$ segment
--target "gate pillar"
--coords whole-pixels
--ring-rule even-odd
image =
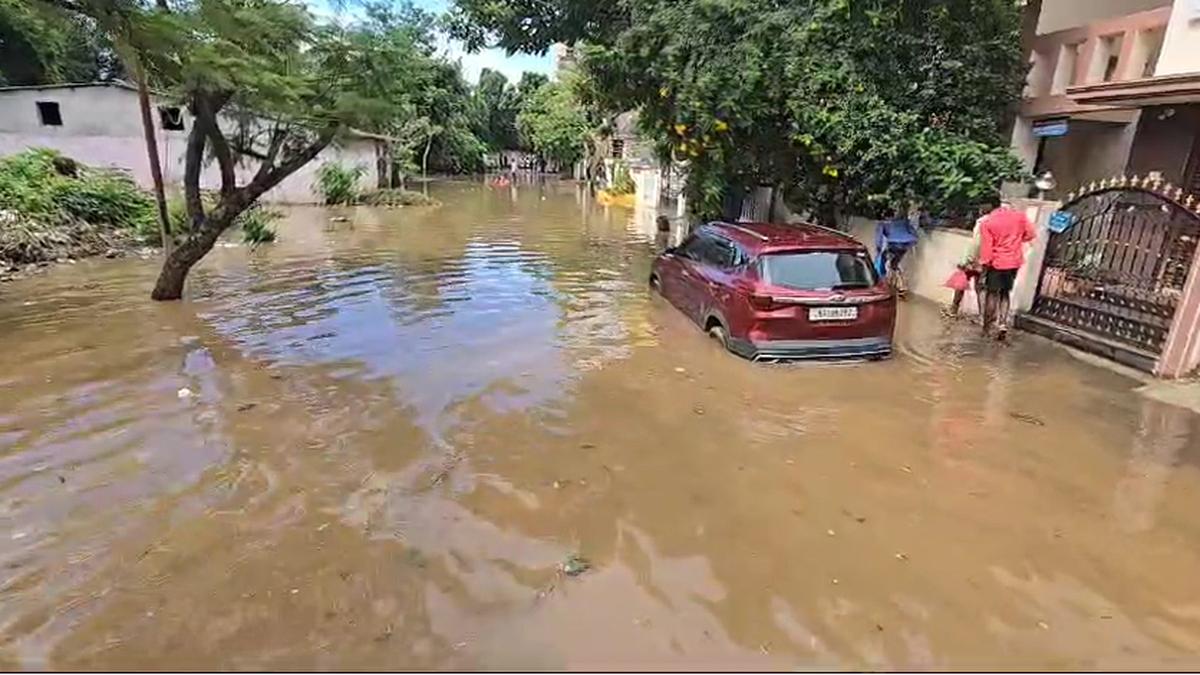
[[[1049,239],[1048,225],[1050,216],[1061,207],[1061,202],[1032,199],[1012,199],[1011,203],[1014,209],[1024,212],[1034,225],[1037,236],[1026,250],[1025,261],[1015,281],[1011,298],[1011,304],[1013,312],[1028,312],[1032,307],[1038,288],[1039,280]]]
[[[1155,366],[1154,374],[1159,377],[1172,379],[1186,376],[1200,367],[1200,255],[1194,255],[1182,296],[1161,355]]]

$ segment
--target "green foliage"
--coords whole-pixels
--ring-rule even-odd
[[[152,232],[155,226],[153,200],[126,175],[116,171],[93,168],[78,164],[53,150],[32,149],[0,159],[0,204],[26,219],[52,225],[59,225],[78,220],[142,232]]]
[[[506,77],[500,72],[485,68],[480,73],[479,82],[475,89],[473,104],[475,108],[475,133],[493,151],[520,148],[520,143],[516,128],[516,116],[520,107],[520,99],[517,89],[510,85]]]
[[[358,182],[366,172],[366,168],[359,165],[348,167],[336,162],[326,162],[317,170],[317,180],[314,187],[323,198],[325,203],[330,205],[339,204],[350,204],[356,201],[359,195]]]
[[[240,214],[235,224],[241,227],[243,242],[256,246],[261,244],[274,242],[278,236],[272,224],[282,217],[282,213],[257,205]]]
[[[614,164],[612,180],[608,190],[610,194],[618,195],[631,194],[635,192],[636,186],[631,176],[628,168],[624,162],[619,161]]]
[[[360,202],[366,205],[391,207],[402,206],[438,206],[440,202],[419,192],[400,189],[381,189],[368,192],[361,196]]]
[[[566,83],[546,82],[524,99],[521,110],[517,117],[517,126],[526,143],[543,158],[557,161],[561,167],[569,167],[581,156],[591,128],[580,104]]]
[[[1019,10],[1012,0],[953,2],[938,0],[853,1],[815,0],[781,3],[758,0],[630,0],[619,3],[595,3],[588,0],[550,0],[536,4],[457,0],[457,34],[478,44],[495,43],[512,50],[538,51],[555,42],[575,43],[593,104],[614,113],[637,108],[642,129],[664,156],[687,162],[689,201],[704,214],[718,210],[725,191],[762,183],[784,186],[792,203],[826,214],[838,210],[870,211],[882,205],[901,207],[916,202],[935,212],[954,212],[993,192],[1001,180],[1016,175],[1018,165],[1005,146],[1000,123],[1018,99],[1024,69],[1019,48]]]
[[[104,249],[106,233],[151,236],[155,233],[156,223],[153,200],[128,177],[118,172],[82,166],[52,150],[34,149],[0,159],[0,255],[0,259],[18,262],[31,262]]]
[[[25,0],[0,0],[0,85],[29,85],[68,82],[88,82],[122,77],[124,73],[110,41],[92,20],[76,16],[50,6]]]

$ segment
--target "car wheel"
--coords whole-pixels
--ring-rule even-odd
[[[708,335],[719,344],[722,349],[728,349],[728,337],[725,328],[719,324],[715,324],[708,329]]]

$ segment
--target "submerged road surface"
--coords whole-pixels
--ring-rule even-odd
[[[725,355],[645,286],[654,248],[652,219],[595,206],[568,184],[494,189],[460,182],[433,187],[442,208],[371,211],[292,210],[273,247],[219,247],[194,274],[188,302],[150,303],[155,260],[89,261],[0,287],[0,668],[164,669],[587,668],[1200,668],[1200,467],[1194,414],[1132,393],[1137,382],[1076,360],[1049,343],[1020,334],[1008,348],[983,343],[968,324],[944,324],[929,305],[904,305],[895,360],[854,366],[762,367]]]

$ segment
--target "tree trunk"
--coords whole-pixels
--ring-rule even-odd
[[[390,156],[385,149],[384,142],[376,141],[375,149],[376,151],[377,173],[377,189],[385,189],[391,187],[391,175]]]
[[[153,300],[161,301],[181,299],[189,270],[212,249],[218,237],[232,222],[236,215],[224,209],[220,209],[219,214],[208,218],[198,234],[191,236],[167,255],[151,295]]]
[[[422,177],[426,180],[428,179],[427,166],[428,158],[431,148],[433,136],[432,132],[427,138],[422,160]]]
[[[166,202],[163,177],[159,156],[145,71],[138,56],[134,53],[130,58],[136,83],[142,124],[159,218],[161,243],[165,255],[171,254],[171,246],[169,216]]]

